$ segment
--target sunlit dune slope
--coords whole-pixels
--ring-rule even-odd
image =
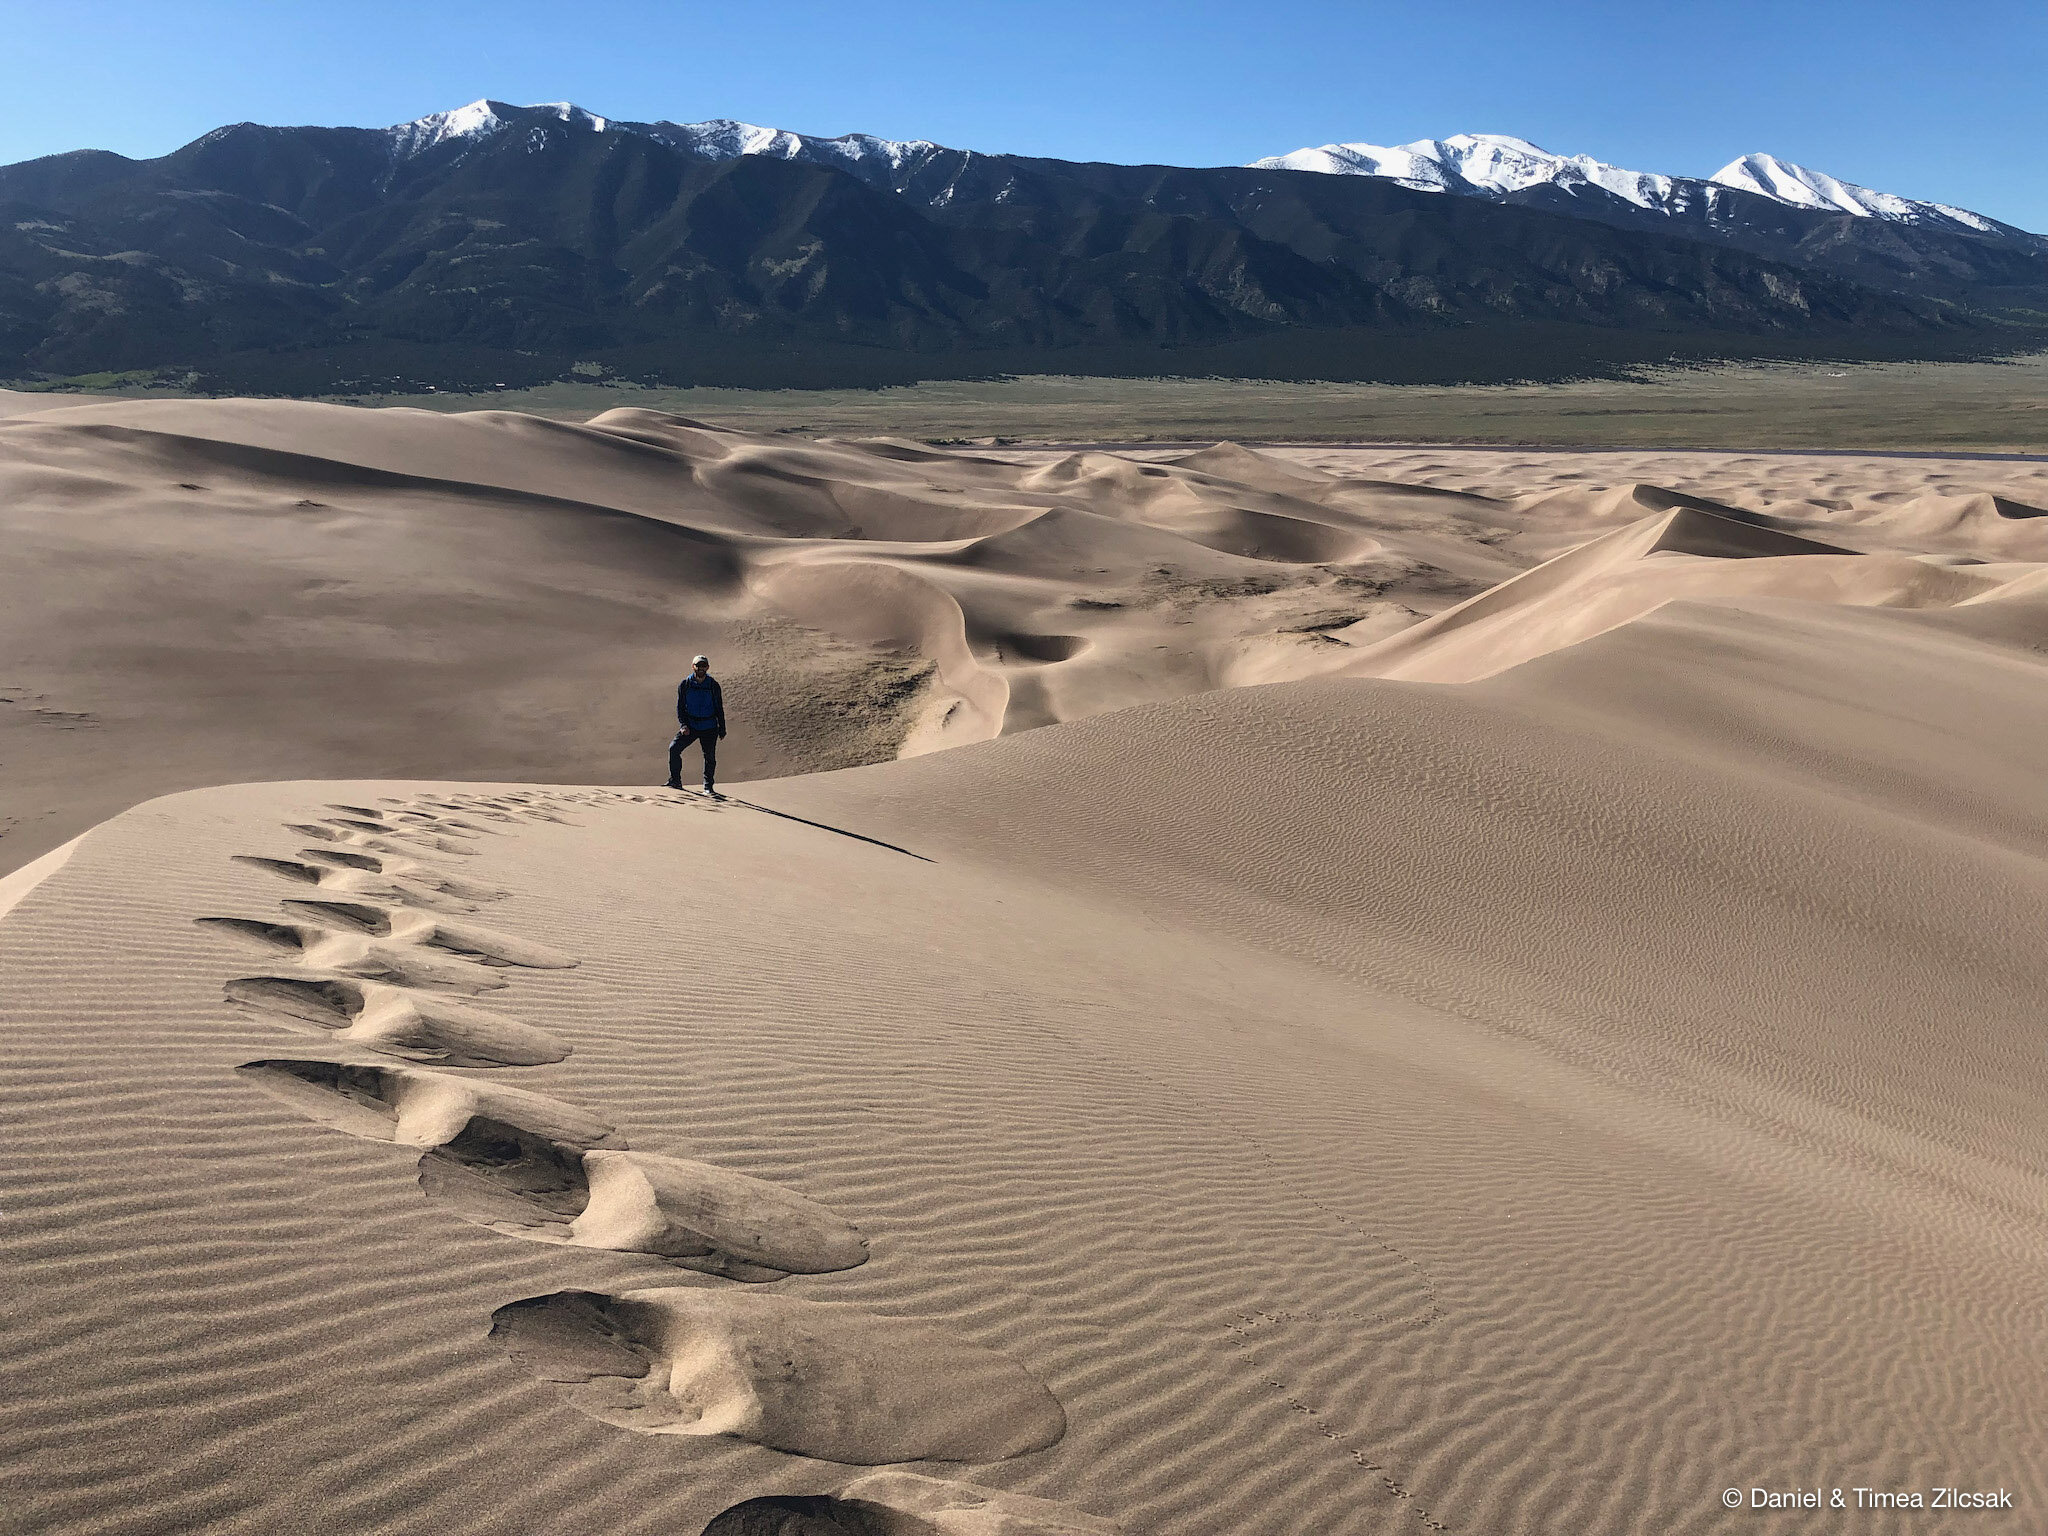
[[[1522,568],[1488,549],[1494,501],[1424,492],[1428,517],[1409,516],[1407,492],[1351,489],[1240,453],[1230,463],[1273,483],[1087,454],[1048,469],[891,443],[841,444],[735,434],[644,411],[613,411],[584,426],[495,412],[453,416],[284,402],[154,402],[59,405],[0,418],[0,729],[11,780],[0,860],[20,864],[122,806],[167,789],[259,775],[370,773],[619,781],[656,780],[676,681],[695,651],[710,652],[732,702],[726,772],[750,777],[871,761],[1240,681],[1314,674],[1345,648],[1318,638],[1333,627],[1395,628]]]
[[[1725,1487],[2004,1485],[2018,1505],[1971,1528],[2021,1532],[2048,1492],[2039,1442],[2048,1192],[2032,1126],[2047,1090],[2037,918],[2048,889],[2039,594],[1929,610],[1747,596],[1677,602],[1466,685],[1333,677],[1162,702],[908,760],[744,787],[723,804],[644,791],[308,782],[219,788],[152,802],[97,829],[0,924],[9,1113],[0,1117],[0,1255],[21,1279],[4,1348],[24,1388],[0,1412],[11,1462],[39,1470],[24,1507],[47,1531],[103,1529],[105,1445],[121,1444],[123,1529],[207,1519],[240,1530],[420,1531],[698,1530],[749,1498],[856,1493],[878,1459],[951,1483],[1023,1492],[1140,1536],[1407,1530],[1655,1533],[1794,1529],[1797,1517],[1722,1508]],[[696,1423],[661,1383],[798,1326],[817,1363],[744,1414],[727,1378]],[[660,1201],[694,1159],[762,1213],[723,1251],[661,1251]],[[475,1116],[543,1130],[583,1216],[507,1186]],[[973,1414],[929,1419],[951,1382]]]

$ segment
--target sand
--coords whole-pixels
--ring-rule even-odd
[[[2048,465],[1935,460],[1350,450],[947,453],[893,441],[827,442],[719,430],[642,410],[614,410],[581,425],[498,411],[454,415],[282,401],[98,401],[0,392],[0,863],[4,874],[140,800],[178,789],[252,779],[415,776],[606,784],[659,782],[675,683],[693,653],[708,651],[744,725],[723,744],[723,771],[736,781],[878,762],[1203,691],[1355,670],[1358,653],[1585,541],[1683,503],[1742,507],[1863,553],[2032,564],[2048,557]],[[1895,601],[1898,593],[1859,569],[1860,601]],[[1740,577],[1766,592],[1782,581],[1775,565]]]
[[[1,1145],[5,1507],[23,1531],[945,1533],[1621,1532],[2035,1530],[2048,1503],[2042,954],[2048,487],[2028,465],[1301,451],[936,457],[906,445],[789,443],[636,416],[583,428],[304,406],[165,402],[33,412],[0,427],[10,529],[42,530],[37,580],[6,578],[27,691],[61,714],[106,690],[98,731],[15,724],[6,780],[23,827],[82,830],[85,767],[266,707],[180,768],[216,781],[121,810],[0,887]],[[375,752],[586,752],[598,710],[559,716],[556,741],[439,717],[498,647],[623,666],[638,758],[660,745],[675,652],[721,632],[735,701],[803,684],[801,635],[831,635],[848,676],[922,668],[886,762],[767,778],[834,735],[757,746],[721,801],[641,787],[367,770]],[[358,672],[349,635],[259,598],[337,580],[386,638]],[[2002,1490],[2011,1510],[1857,1510],[1858,1494]],[[334,714],[337,738],[272,748],[285,698]],[[273,672],[254,643],[195,679],[209,639],[270,617]],[[311,460],[329,467],[332,524],[290,510]],[[1815,1488],[1843,1490],[1845,1515],[1746,1507]],[[189,664],[128,672],[150,626]],[[153,485],[211,455],[208,499]],[[329,771],[252,784],[292,751]]]

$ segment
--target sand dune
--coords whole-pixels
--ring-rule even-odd
[[[1231,683],[1312,675],[1332,665],[1331,624],[1400,626],[1523,568],[1487,547],[1497,506],[1488,498],[1352,486],[1242,450],[1170,467],[1087,453],[1040,467],[889,443],[829,444],[727,432],[645,411],[616,410],[581,426],[492,411],[458,416],[277,402],[52,402],[0,417],[0,656],[0,740],[13,788],[0,830],[0,866],[13,868],[142,797],[233,778],[390,774],[657,782],[676,680],[696,650],[712,652],[742,725],[726,743],[727,773],[747,778],[875,761]]]
[[[1681,506],[1607,534],[1371,647],[1343,669],[1349,674],[1454,683],[1474,681],[1592,637],[1678,601],[1726,602],[1760,598],[1796,599],[1814,603],[1903,608],[1935,608],[2024,596],[2040,567],[1976,564],[1959,566],[1930,558],[1878,553],[1860,554],[1727,511]]]
[[[850,679],[917,671],[881,763],[746,783],[723,801],[638,788],[361,775],[224,784],[147,800],[0,884],[0,1258],[11,1281],[0,1426],[14,1519],[33,1532],[679,1532],[686,1536],[1287,1536],[1398,1531],[1632,1533],[1806,1530],[1812,1514],[1724,1507],[1724,1489],[2005,1490],[2013,1509],[1829,1515],[1873,1531],[2032,1531],[2047,1500],[2043,1159],[2048,611],[2041,486],[1944,465],[1555,456],[1526,463],[1360,450],[954,457],[906,444],[784,443],[638,415],[568,430],[456,417],[477,477],[420,498],[445,438],[429,423],[338,420],[320,450],[367,486],[302,522],[268,467],[303,407],[177,408],[154,428],[245,466],[201,502],[147,488],[134,455],[195,453],[89,414],[27,413],[0,434],[73,612],[147,620],[191,657],[250,595],[351,571],[351,602],[392,631],[365,672],[316,631],[266,678],[148,671],[158,731],[288,693],[338,711],[364,753],[402,739],[368,679],[476,678],[520,612],[581,623],[596,662],[641,656],[656,747],[674,643],[631,649],[640,622],[728,635],[750,689],[817,687],[804,647],[830,635]],[[39,689],[90,649],[45,627]],[[851,752],[858,723],[776,747]],[[590,712],[518,751],[578,749]]]
[[[365,774],[600,782],[655,780],[676,678],[697,649],[713,653],[743,725],[725,744],[727,774],[746,779],[886,760],[1206,690],[1355,670],[1363,650],[1604,532],[1685,506],[1766,521],[1865,554],[2032,564],[2048,560],[2048,479],[2022,467],[1767,459],[1730,460],[1714,485],[1699,483],[1705,458],[1479,455],[1214,447],[1191,453],[958,454],[887,440],[844,444],[730,432],[645,410],[614,410],[581,425],[492,411],[453,415],[270,401],[78,401],[16,395],[0,405],[0,655],[0,743],[12,790],[0,812],[0,869],[18,866],[140,798],[229,779]],[[1868,568],[1843,583],[1841,601],[1892,601],[1916,579]],[[1611,612],[1639,612],[1655,598],[1616,573]],[[1721,569],[1708,582],[1773,584],[1763,571]],[[1825,597],[1810,566],[1792,594]]]

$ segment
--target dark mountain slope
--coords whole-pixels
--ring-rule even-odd
[[[1944,299],[1996,315],[2017,311],[2048,312],[2048,241],[2019,230],[1983,233],[1912,225],[1794,207],[1734,188],[1719,188],[1714,199],[1671,212],[1647,210],[1594,186],[1568,191],[1541,186],[1508,195],[1503,202],[1603,222],[1617,228],[1660,232],[1722,245],[1814,271],[1832,274],[1887,292]]]
[[[545,110],[507,109],[502,132],[412,146],[386,130],[227,127],[154,162],[90,152],[0,168],[0,377],[176,367],[223,388],[323,389],[386,375],[444,386],[554,376],[578,361],[665,380],[828,383],[1038,368],[1410,377],[1534,376],[1662,355],[1932,354],[1996,348],[2012,336],[1944,302],[1903,296],[1729,248],[1528,209],[1412,192],[1380,181],[1289,172],[1085,165],[936,151],[901,169],[902,192],[831,165],[760,157],[708,159],[646,133],[605,132]]]
[[[2048,311],[2048,238],[1989,220],[1982,231],[1953,224],[1941,227],[1856,217],[1844,212],[1797,207],[1738,188],[1692,182],[1704,194],[1646,208],[1595,184],[1546,184],[1503,193],[1468,189],[1493,205],[1529,208],[1648,234],[1719,245],[1903,295],[1942,299],[1991,314]],[[900,168],[874,158],[853,166],[854,172],[942,212],[971,218],[986,207],[1045,199],[1048,183],[1079,183],[1112,197],[1144,195],[1148,168],[1067,163],[981,155],[933,146]],[[1259,185],[1274,189],[1303,176],[1322,183],[1332,178],[1307,171],[1258,169]],[[1401,192],[1409,190],[1376,178],[1340,177]]]

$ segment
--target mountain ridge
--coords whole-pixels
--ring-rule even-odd
[[[1331,144],[1245,162],[1252,169],[1312,169],[1338,174],[1382,174],[1420,191],[1450,190],[1442,173],[1446,158],[1463,159],[1472,147],[1546,164],[1553,174],[1572,172],[1621,196],[1627,183],[1660,190],[1667,199],[1676,186],[1724,187],[1763,196],[1791,207],[1825,209],[1896,222],[1956,224],[1982,234],[2000,230],[2026,235],[2034,232],[1954,205],[1874,190],[1761,151],[1740,156],[1707,178],[1628,170],[1583,155],[1561,156],[1511,135],[1459,134],[1388,148],[1361,143]],[[859,132],[834,136],[812,135],[725,118],[686,123],[644,122],[603,117],[567,102],[534,104],[518,111],[557,111],[565,121],[584,121],[598,130],[640,134],[714,159],[754,154],[855,167],[877,160],[891,170],[933,154],[990,155],[923,140],[895,140]],[[433,125],[435,143],[444,137],[480,137],[509,125],[496,114],[505,104],[486,99],[380,130],[401,137]],[[1490,182],[1465,174],[1463,179],[1500,191],[1518,190],[1532,181]],[[1404,171],[1375,171],[1363,163],[1372,158],[1406,163]],[[1304,163],[1314,155],[1355,162],[1352,169]],[[1432,160],[1435,177],[1420,169]],[[1631,200],[1646,201],[1640,189]]]
[[[733,122],[626,124],[562,102],[522,108],[489,99],[385,129],[227,125],[153,161],[88,150],[0,168],[0,377],[60,378],[105,371],[186,368],[207,386],[291,392],[532,382],[571,370],[663,382],[864,383],[1009,372],[1226,372],[1239,375],[1448,381],[1564,376],[1671,357],[1944,355],[2010,346],[2000,313],[2034,297],[2048,319],[2048,258],[1951,232],[1875,223],[1726,189],[1777,226],[1704,230],[1642,211],[1426,195],[1380,178],[1234,168],[1123,166],[977,154],[917,140],[819,139]]]
[[[1250,161],[1251,167],[1382,177],[1421,191],[1500,197],[1541,185],[1590,185],[1652,210],[1699,201],[1711,207],[1724,189],[1763,197],[1786,206],[1908,224],[1929,224],[2033,240],[2048,250],[2048,238],[1950,204],[1908,198],[1867,188],[1765,153],[1744,154],[1704,179],[1630,170],[1581,155],[1561,156],[1518,137],[1494,134],[1461,134],[1388,147],[1364,143],[1334,143]]]

